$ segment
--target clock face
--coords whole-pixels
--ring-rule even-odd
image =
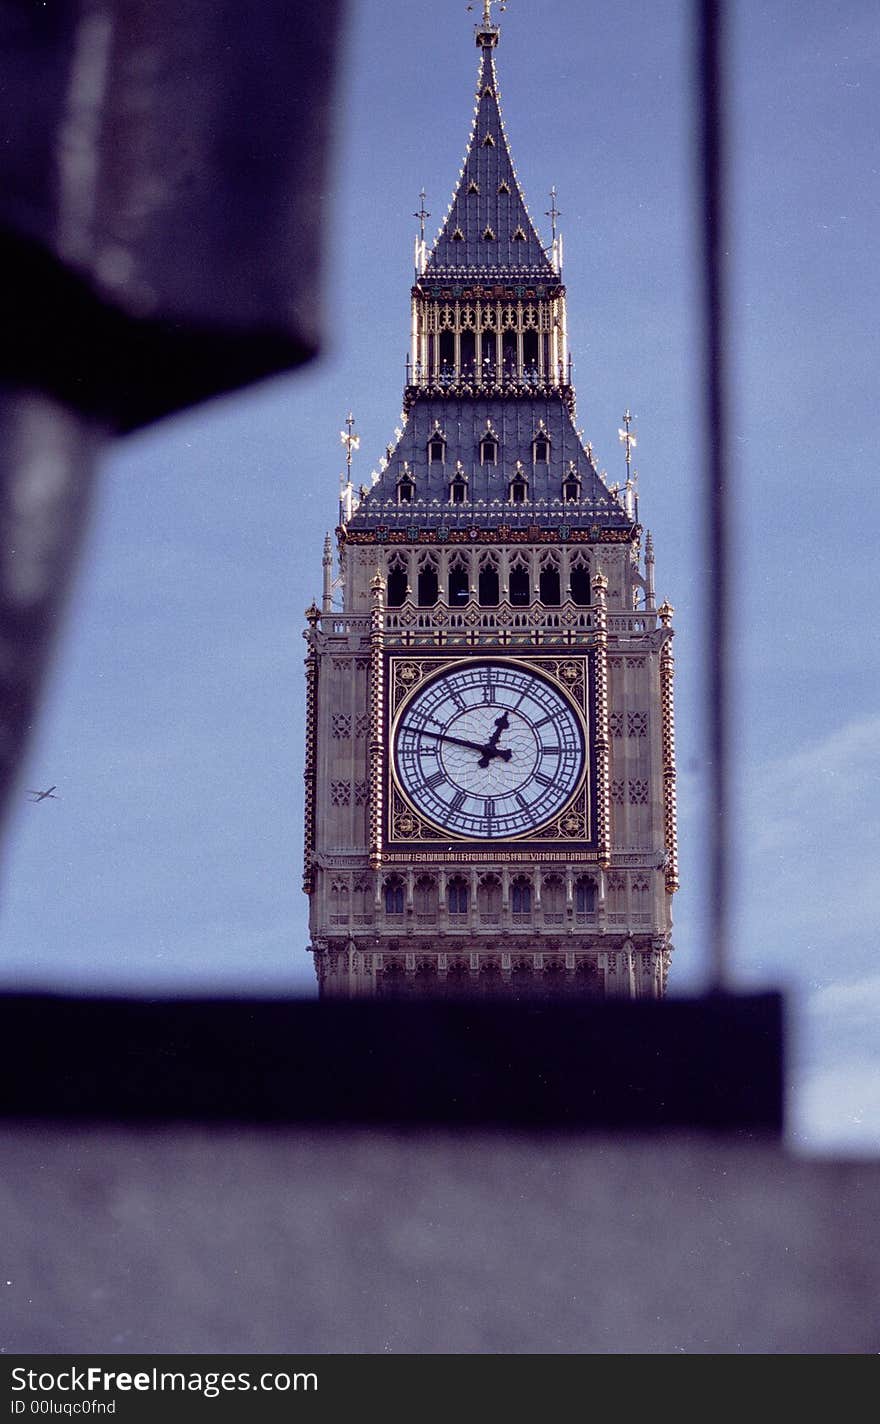
[[[538,829],[563,809],[581,784],[585,766],[585,743],[581,718],[571,700],[545,677],[518,663],[485,661],[449,667],[418,689],[402,708],[393,736],[393,755],[397,781],[416,810],[436,826],[455,835],[471,839],[502,840],[522,836]]]

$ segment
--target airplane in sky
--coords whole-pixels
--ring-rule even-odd
[[[35,790],[29,790],[28,793],[34,802],[38,802],[48,798],[51,799],[60,799],[55,796],[56,786],[54,784],[46,790],[41,791]]]

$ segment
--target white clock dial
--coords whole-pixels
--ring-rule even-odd
[[[585,766],[585,744],[581,718],[568,697],[545,677],[514,662],[482,661],[445,669],[413,694],[400,713],[394,730],[393,755],[398,783],[414,807],[436,826],[465,838],[501,840],[522,836],[538,829],[564,808],[581,784]]]

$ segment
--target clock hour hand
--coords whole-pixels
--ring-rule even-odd
[[[452,743],[481,753],[480,765],[484,766],[488,765],[487,757],[498,757],[506,761],[510,760],[512,752],[506,749],[499,749],[449,735],[435,733],[426,729],[414,730],[417,736],[427,736],[433,739]]]
[[[488,766],[490,758],[494,755],[503,755],[505,760],[509,760],[511,753],[508,751],[506,756],[497,750],[497,744],[502,732],[509,727],[508,711],[504,711],[495,721],[495,728],[482,750],[482,755],[478,764],[484,768]]]

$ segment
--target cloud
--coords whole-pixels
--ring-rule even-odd
[[[806,985],[864,975],[875,928],[875,905],[880,895],[880,849],[874,788],[880,783],[880,715],[853,720],[825,736],[793,749],[788,755],[756,767],[741,792],[741,820],[739,894],[740,941],[744,968],[772,971]]]
[[[838,1063],[818,1066],[805,1072],[795,1084],[790,1108],[789,1141],[793,1147],[819,1153],[854,1154],[876,1157],[880,1138],[880,1062],[877,1057],[852,1057]]]

